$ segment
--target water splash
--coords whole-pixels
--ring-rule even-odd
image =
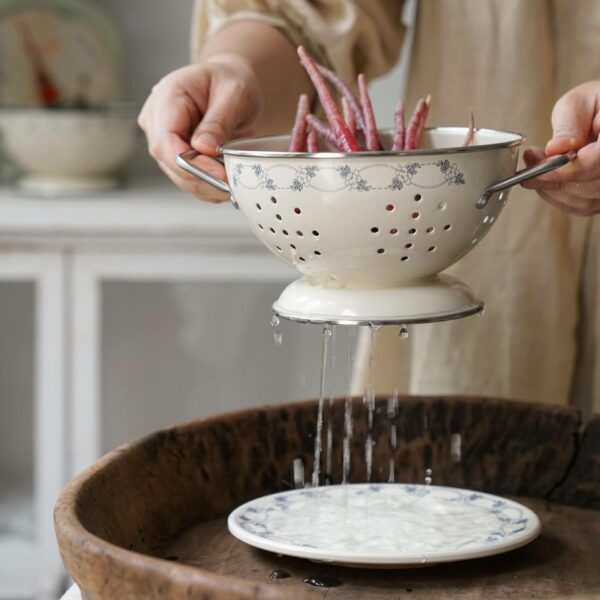
[[[403,324],[400,328],[399,331],[399,337],[402,339],[408,339],[409,335],[409,330],[407,326]]]

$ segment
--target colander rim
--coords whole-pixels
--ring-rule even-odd
[[[233,156],[257,158],[288,158],[292,159],[319,158],[360,158],[381,156],[392,157],[441,155],[450,154],[478,152],[499,149],[516,147],[525,143],[526,138],[522,133],[490,128],[476,128],[475,132],[490,133],[498,133],[506,135],[515,136],[515,139],[489,144],[480,144],[476,146],[464,146],[435,149],[423,149],[406,151],[395,151],[385,150],[381,151],[337,152],[299,152],[252,150],[238,150],[229,146],[246,142],[254,142],[284,137],[290,134],[275,134],[264,136],[243,138],[232,140],[218,147],[218,152],[228,156]],[[469,128],[457,126],[428,127],[425,131],[435,131],[445,133],[466,133]],[[380,130],[384,132],[393,132],[391,128]]]

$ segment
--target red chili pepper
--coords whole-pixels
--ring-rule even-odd
[[[382,147],[378,134],[375,118],[364,74],[359,74],[358,79],[358,84],[363,113],[363,117],[365,122],[366,128],[365,132],[367,149],[376,151],[382,149]]]
[[[319,65],[319,70],[328,81],[339,91],[342,96],[342,103],[347,102],[353,114],[359,129],[365,131],[366,127],[359,100],[350,86],[340,77],[336,73],[321,65]]]
[[[299,98],[297,106],[295,121],[290,140],[289,147],[289,151],[294,152],[305,152],[307,147],[307,130],[306,117],[309,112],[309,104],[308,95],[302,94]]]
[[[393,151],[400,151],[404,150],[405,142],[405,135],[406,131],[405,126],[405,115],[404,104],[402,100],[400,100],[397,105],[394,116],[395,126],[393,141],[391,149]]]
[[[359,151],[359,145],[343,120],[338,108],[326,83],[314,60],[301,45],[298,49],[298,54],[302,63],[315,87],[331,128],[334,134],[336,143],[339,149],[345,152],[352,152]]]

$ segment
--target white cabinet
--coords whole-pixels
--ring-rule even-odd
[[[56,496],[67,480],[115,445],[176,421],[237,408],[315,396],[318,378],[320,328],[283,323],[283,346],[275,346],[269,320],[271,303],[296,273],[264,249],[251,233],[242,216],[229,205],[215,206],[193,199],[165,184],[149,181],[126,190],[85,198],[39,200],[21,197],[9,189],[0,190],[0,466],[0,598],[32,597],[53,598],[64,576],[55,543],[51,515]],[[347,375],[340,371],[339,382]]]

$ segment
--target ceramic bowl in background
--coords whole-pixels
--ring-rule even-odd
[[[89,192],[112,188],[118,184],[118,173],[135,151],[138,135],[135,106],[127,105],[119,105],[104,109],[74,109],[6,108],[0,111],[0,128],[5,155],[22,171],[16,185],[23,190],[45,196],[54,196],[72,193]]]

